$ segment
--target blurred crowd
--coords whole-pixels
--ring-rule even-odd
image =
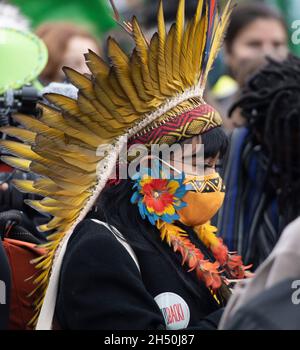
[[[278,10],[261,1],[237,1],[221,52],[209,77],[209,87],[205,93],[207,102],[216,108],[222,116],[226,133],[230,141],[226,156],[220,162],[221,172],[227,188],[224,205],[212,222],[219,228],[219,234],[231,251],[237,251],[243,256],[245,264],[252,264],[256,275],[253,280],[241,287],[223,316],[220,329],[237,329],[300,328],[300,319],[287,304],[291,281],[300,278],[300,263],[297,234],[300,229],[300,222],[296,220],[300,212],[300,162],[300,59],[292,55],[289,48],[289,24]],[[120,28],[123,22],[111,21],[109,27],[101,33],[82,23],[64,19],[48,20],[33,27],[30,19],[12,2],[0,2],[0,42],[2,27],[10,27],[20,31],[33,33],[44,42],[48,53],[48,61],[36,78],[36,103],[43,102],[42,93],[57,92],[73,97],[78,93],[66,78],[62,69],[65,65],[89,76],[89,70],[85,63],[84,54],[90,50],[106,58],[106,37],[115,36],[128,52],[132,49],[128,34]],[[21,194],[9,184],[12,179],[24,178],[24,174],[1,163],[0,168],[0,225],[2,238],[30,237],[27,242],[44,243],[46,235],[36,231],[35,224],[46,222],[48,218],[37,214],[23,203],[24,199],[29,198],[27,194]],[[159,0],[114,0],[115,13],[108,4],[103,13],[97,13],[97,20],[102,21],[102,17],[119,17],[128,21],[133,13],[139,18],[149,38],[156,27],[156,14]],[[173,21],[176,15],[177,1],[166,1],[165,14],[167,25]],[[8,281],[4,249],[0,243],[0,280]],[[0,305],[0,329],[5,328],[7,313],[4,309],[5,305]],[[187,4],[186,16],[193,16],[197,0],[189,0]],[[1,126],[9,126],[9,118]],[[13,225],[18,229],[7,231]],[[33,82],[27,81],[26,87]]]

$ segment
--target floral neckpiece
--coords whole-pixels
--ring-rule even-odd
[[[147,168],[143,168],[131,179],[135,182],[133,187],[134,193],[131,198],[131,203],[138,205],[139,211],[142,218],[146,219],[160,231],[161,239],[167,243],[175,252],[179,252],[182,257],[182,265],[186,264],[189,268],[189,271],[195,271],[198,278],[203,281],[213,294],[224,284],[227,285],[233,280],[247,278],[252,274],[247,270],[252,266],[244,266],[240,256],[229,252],[222,239],[216,236],[217,228],[207,223],[193,228],[198,237],[202,242],[213,254],[215,261],[211,262],[205,258],[204,254],[189,240],[188,235],[184,230],[175,224],[179,219],[178,210],[186,206],[183,198],[187,191],[186,187],[184,183],[185,176],[182,172],[182,177],[176,178],[165,178],[163,170],[160,166],[156,172]]]

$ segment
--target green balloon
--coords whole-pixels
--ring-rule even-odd
[[[48,56],[47,48],[41,39],[40,39],[35,35],[29,32],[22,32],[22,31],[10,28],[0,28],[0,94],[2,94],[9,89],[17,89],[22,87],[24,85],[35,81],[47,64]]]

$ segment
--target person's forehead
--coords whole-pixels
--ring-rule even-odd
[[[95,42],[90,38],[81,36],[75,36],[69,40],[68,45],[68,51],[73,54],[82,54],[87,52],[87,49],[90,49],[97,53],[99,51],[97,46]]]
[[[285,29],[282,23],[276,19],[266,18],[258,18],[252,22],[241,31],[237,38],[241,39],[247,37],[256,37],[262,41],[267,38],[272,38],[287,39],[287,34]]]

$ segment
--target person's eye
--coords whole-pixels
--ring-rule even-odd
[[[273,45],[276,49],[280,48],[285,46],[285,44],[281,42],[274,42]]]
[[[254,48],[260,48],[262,46],[260,41],[251,41],[247,43],[247,46]]]

